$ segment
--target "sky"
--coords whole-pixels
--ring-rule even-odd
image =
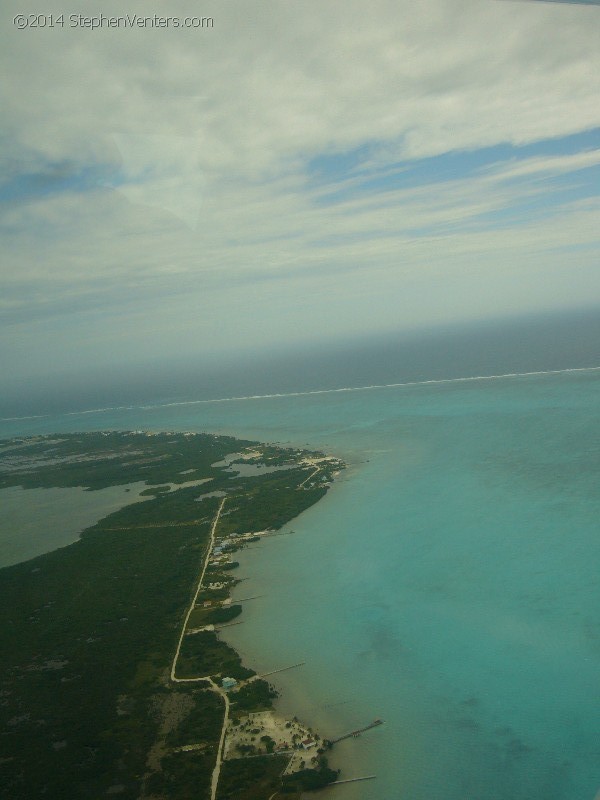
[[[17,2],[2,2],[0,48],[4,79],[0,93],[0,385],[39,375],[195,355],[208,360],[388,332],[421,330],[440,324],[600,306],[600,7],[596,4],[491,0],[363,1],[232,0],[158,3],[150,0],[57,7],[51,20],[46,4],[24,10]],[[177,17],[182,27],[153,22],[153,15]]]

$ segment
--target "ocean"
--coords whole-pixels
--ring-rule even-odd
[[[128,408],[3,422],[1,435],[65,430],[120,429],[204,430],[324,449],[345,459],[348,466],[325,498],[286,527],[295,532],[248,548],[241,556],[241,573],[263,597],[244,605],[244,624],[231,629],[227,638],[259,672],[305,661],[305,666],[273,677],[283,692],[282,705],[331,738],[380,718],[386,723],[335,747],[331,759],[346,778],[375,774],[374,780],[328,790],[344,800],[593,800],[600,787],[600,584],[598,580],[600,500],[600,371],[590,369],[339,391]]]

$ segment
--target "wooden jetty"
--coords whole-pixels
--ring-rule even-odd
[[[376,778],[376,775],[370,775],[368,776],[364,776],[353,778],[335,781],[327,785],[323,788],[328,788],[337,786],[343,784],[345,784],[374,779]]]
[[[256,677],[263,678],[274,674],[304,665],[307,662],[301,662],[285,667],[273,670]]]
[[[379,719],[375,719],[375,720],[366,726],[362,728],[354,730],[335,739],[330,740],[332,745],[346,739],[351,738],[357,738],[360,734],[380,725],[383,724],[383,720]]]
[[[239,599],[232,599],[230,603],[235,604],[245,602],[263,597],[266,595],[257,595],[255,596]]]

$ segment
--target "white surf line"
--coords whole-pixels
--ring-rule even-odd
[[[520,373],[508,373],[497,375],[462,377],[443,379],[436,379],[385,384],[378,384],[354,387],[346,387],[334,389],[322,389],[284,393],[277,393],[261,395],[238,396],[222,398],[183,401],[161,404],[149,405],[110,407],[88,410],[64,412],[55,416],[71,416],[123,410],[152,410],[171,407],[201,404],[232,402],[247,400],[255,400],[305,396],[335,393],[364,391],[378,389],[465,382],[504,379],[502,378],[537,376],[572,373],[600,371],[600,366],[594,367],[569,368],[554,370],[536,371]],[[0,422],[16,421],[39,418],[50,417],[51,415],[46,414],[37,416],[0,418]]]
[[[0,418],[0,422],[16,421],[25,420],[40,419],[47,418],[51,415],[47,414],[40,415],[33,415],[18,417],[14,417]]]
[[[138,406],[143,410],[190,405],[231,402],[250,400],[270,399],[338,393],[363,391],[379,389],[470,382],[511,378],[586,372],[600,371],[600,366],[592,367],[572,368],[491,375],[459,377],[444,379],[435,379],[384,384],[377,384],[354,387],[345,387],[334,389],[323,389],[271,394],[227,397],[223,398],[181,401],[164,404]]]
[[[182,627],[176,651],[172,663],[170,677],[172,682],[178,683],[195,681],[206,680],[204,677],[194,678],[176,678],[175,673],[181,647],[190,616],[195,606],[198,595],[202,587],[205,574],[207,567],[213,548],[216,528],[224,505],[227,498],[223,498],[213,521],[211,529],[210,538],[202,571],[191,603],[186,614]]]

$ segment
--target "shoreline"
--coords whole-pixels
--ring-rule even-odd
[[[352,729],[352,714],[344,713],[348,708],[343,701],[335,701],[322,706],[316,701],[311,687],[320,685],[319,677],[305,678],[310,666],[304,663],[297,665],[303,672],[290,669],[282,663],[273,663],[266,654],[262,643],[248,647],[246,643],[240,643],[240,629],[232,626],[221,629],[218,636],[241,656],[243,663],[257,670],[268,670],[283,667],[275,670],[278,674],[269,679],[278,691],[278,695],[273,702],[273,713],[281,720],[298,719],[305,727],[309,726],[325,740]],[[369,754],[359,740],[348,739],[325,752],[330,768],[339,771],[340,786],[336,788],[335,797],[341,800],[360,800],[360,776],[372,776]],[[271,538],[268,534],[261,538],[261,543],[246,545],[234,556],[239,563],[238,570],[243,581],[251,580],[252,590],[247,593],[267,598],[272,582],[272,573],[268,565],[268,555],[258,552],[258,548],[273,547],[277,543],[285,548],[284,539],[277,538],[267,541]],[[339,486],[341,470],[330,485],[326,495],[282,526],[281,534],[299,536],[304,534],[286,530],[299,522],[308,512],[321,506]],[[243,610],[247,618],[243,622],[252,624],[260,618],[263,623],[267,618],[263,607],[251,604],[251,608]],[[344,463],[343,473],[346,479],[358,469],[359,465],[370,460],[365,458]],[[283,661],[287,664],[303,656],[291,653]],[[286,443],[275,443],[279,447],[290,446]],[[302,794],[302,798],[310,798],[313,794]],[[255,575],[257,567],[262,574]],[[342,787],[342,781],[348,781]]]
[[[47,716],[63,737],[50,740],[50,752],[57,749],[76,761],[82,743],[65,720],[79,713],[116,743],[122,723],[138,727],[149,747],[137,747],[135,768],[113,765],[107,773],[105,791],[140,783],[136,796],[177,797],[194,775],[209,783],[207,796],[238,796],[232,786],[253,769],[252,797],[268,798],[278,786],[285,759],[279,740],[290,729],[295,737],[286,754],[294,756],[285,788],[298,798],[306,788],[317,788],[337,779],[316,752],[327,749],[318,734],[272,707],[268,678],[285,665],[272,665],[263,678],[242,663],[239,653],[222,640],[219,629],[241,613],[241,603],[255,598],[255,591],[240,593],[231,556],[253,542],[281,535],[297,517],[324,497],[345,463],[318,451],[195,432],[101,431],[13,440],[29,450],[18,471],[4,470],[3,484],[27,491],[45,488],[80,486],[95,490],[121,485],[122,468],[126,468],[130,487],[141,477],[146,487],[133,505],[127,503],[82,531],[76,542],[3,569],[3,590],[13,596],[13,581],[20,581],[24,601],[22,639],[16,645],[12,681],[45,670],[64,670],[61,682],[69,696],[55,703],[52,695],[30,696],[41,707],[31,714],[14,715],[6,704],[6,725],[29,726],[30,717]],[[246,745],[237,759],[222,758],[232,741],[233,721],[266,710],[262,741]],[[80,711],[81,678],[87,686],[100,679],[88,670],[81,642],[108,661],[99,707],[90,691],[90,709]],[[129,632],[147,627],[157,630],[156,653],[148,659],[146,637],[135,636],[135,649]],[[80,580],[90,589],[74,625],[72,614]],[[23,679],[13,693],[15,710],[21,709],[21,693],[29,697],[29,684]],[[37,759],[37,740],[10,761]],[[62,622],[29,632],[42,615]],[[43,770],[43,781],[63,782],[64,771],[57,769],[56,777]],[[163,585],[178,608],[165,609]],[[5,604],[5,625],[13,626],[11,604]],[[209,480],[214,490],[203,499],[201,486]],[[250,750],[262,756],[257,762],[244,758]],[[171,626],[177,629],[177,638],[169,645]],[[69,630],[57,641],[54,630]],[[16,771],[12,781],[27,782]],[[128,655],[115,656],[115,647]],[[105,592],[107,580],[113,591]]]
[[[280,685],[275,690],[270,677],[304,665],[302,662],[257,673],[247,681],[241,681],[238,686],[223,690],[210,680],[212,687],[225,700],[225,714],[211,797],[215,799],[221,765],[232,759],[245,757],[239,755],[243,748],[254,753],[255,745],[246,730],[249,724],[257,725],[255,735],[262,734],[261,740],[271,738],[271,747],[275,746],[275,752],[290,757],[281,777],[298,773],[305,769],[320,770],[324,765],[340,774],[339,760],[334,755],[332,761],[327,737],[322,734],[322,724],[316,730],[304,719],[309,715],[298,711],[297,705],[285,712],[280,677],[273,680]],[[225,503],[223,498],[216,516],[197,588],[183,624],[177,650],[172,664],[170,678],[173,683],[207,680],[204,678],[175,678],[180,649],[200,592],[205,588],[205,576],[208,568],[218,569],[223,565],[219,544],[229,539],[218,535],[218,522]],[[255,679],[264,681],[267,677],[277,694],[272,703],[272,708],[240,716],[234,721],[230,714],[230,707],[234,702],[235,692]],[[322,479],[318,474],[323,467],[335,468],[326,485],[326,495],[330,492],[337,478],[347,465],[334,456],[324,453],[317,456],[305,457],[301,463],[312,470],[295,489],[311,488]],[[243,535],[242,539],[236,539],[231,550],[237,563],[251,544],[276,536],[293,535],[294,531],[285,531],[304,511],[289,519],[276,529],[267,529]],[[260,657],[247,653],[228,640],[228,629],[246,620],[220,626],[209,626],[219,639],[230,646],[245,665],[260,663]],[[238,601],[232,599],[232,591],[249,576],[238,578],[236,569],[236,578],[227,588],[227,597],[221,605],[227,607],[234,603],[257,599],[263,595],[258,595]],[[267,444],[282,450],[290,449],[280,442]],[[256,458],[260,453],[252,452],[241,458]],[[312,508],[323,500],[323,496],[308,508]],[[300,706],[306,710],[306,704],[301,702]],[[291,745],[290,734],[296,743]],[[239,754],[231,754],[236,747]]]
[[[117,484],[95,493],[98,497],[94,497],[83,487],[54,487],[24,488],[20,486],[11,486],[0,488],[0,501],[3,507],[5,518],[0,525],[0,569],[17,565],[78,542],[84,531],[95,525],[106,516],[125,507],[149,499],[143,493],[148,487],[142,482],[130,483]],[[40,537],[38,524],[32,520],[25,503],[25,492],[35,493],[38,516],[44,515],[46,530]],[[63,507],[71,506],[67,522],[63,522],[59,510],[64,514]],[[21,533],[24,529],[29,535],[27,542],[23,543]],[[58,514],[60,520],[56,521],[52,518]],[[27,500],[31,502],[32,496],[27,494]]]

